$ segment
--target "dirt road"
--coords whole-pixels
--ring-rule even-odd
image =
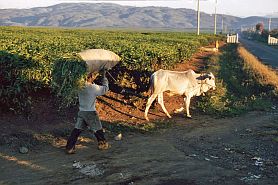
[[[269,46],[265,45],[261,43],[249,40],[246,39],[241,36],[239,40],[244,46],[247,49],[254,55],[258,57],[262,62],[273,67],[274,68],[278,69],[278,50]]]
[[[150,133],[127,132],[123,134],[123,140],[119,141],[112,140],[116,133],[108,133],[112,148],[107,151],[97,151],[95,139],[85,131],[79,141],[77,154],[69,155],[64,154],[65,137],[58,136],[50,139],[50,143],[34,144],[27,154],[22,154],[2,142],[0,149],[0,184],[98,184],[143,184],[177,185],[228,184],[266,184],[273,185],[278,184],[278,143],[277,139],[278,125],[278,110],[271,112],[252,112],[240,117],[225,119],[218,119],[195,114],[193,119],[187,119],[182,115],[175,115],[169,127]],[[47,137],[42,135],[36,138]],[[160,124],[165,124],[166,120]]]

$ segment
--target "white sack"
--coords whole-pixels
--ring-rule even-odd
[[[90,72],[96,72],[104,68],[105,69],[110,69],[116,65],[121,59],[118,55],[113,52],[107,50],[101,49],[89,49],[78,53],[84,61],[86,61],[89,71]]]

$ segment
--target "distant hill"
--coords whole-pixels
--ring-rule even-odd
[[[19,26],[40,26],[63,27],[77,27],[100,28],[147,28],[170,29],[189,29],[196,28],[196,10],[182,8],[178,9],[163,7],[141,7],[123,6],[115,4],[105,3],[63,3],[54,6],[33,8],[29,9],[0,9],[0,25]],[[243,18],[227,15],[223,15],[224,25],[227,29],[238,29],[242,27],[254,27],[259,22],[263,22],[266,26],[268,23],[268,19],[264,17],[251,17]],[[214,16],[205,13],[201,13],[201,28],[206,29],[212,29],[214,26]],[[217,23],[218,31],[220,31],[222,24],[222,15],[217,15]],[[278,28],[278,18],[272,18],[272,28]]]
[[[276,12],[266,15],[266,17],[274,18],[278,18],[278,12]]]

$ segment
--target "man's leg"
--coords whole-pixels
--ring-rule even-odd
[[[94,134],[96,136],[98,143],[98,149],[101,150],[106,150],[110,148],[111,147],[108,143],[105,138],[103,129],[99,129],[101,130],[97,130]]]
[[[66,147],[66,151],[68,154],[72,154],[75,153],[75,145],[79,136],[84,128],[85,128],[85,122],[83,118],[83,113],[79,111],[78,113],[77,120],[75,126],[75,127],[72,131],[70,137],[68,139]]]
[[[104,133],[101,122],[98,115],[96,111],[91,111],[93,112],[87,112],[85,118],[85,122],[86,122],[88,127],[91,132],[93,132],[97,139],[98,143],[98,149],[103,150],[105,150],[109,148],[110,146],[107,142],[105,138]]]
[[[82,131],[80,129],[74,128],[71,133],[70,137],[68,138],[66,147],[66,151],[68,154],[72,154],[75,153],[75,145],[79,136],[80,135]]]

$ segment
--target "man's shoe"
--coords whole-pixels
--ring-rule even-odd
[[[110,148],[111,146],[108,142],[104,141],[100,141],[98,145],[98,149],[101,150],[106,150]]]
[[[75,148],[71,148],[73,149],[66,149],[66,153],[69,154],[75,154],[76,151]]]

